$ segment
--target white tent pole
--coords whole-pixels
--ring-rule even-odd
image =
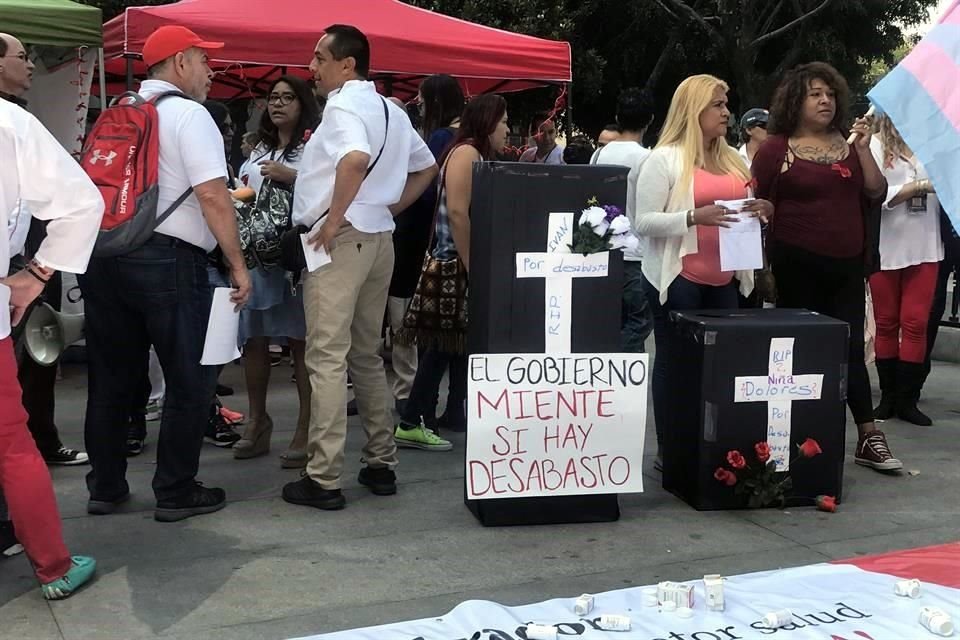
[[[107,96],[107,86],[105,76],[105,65],[104,50],[101,46],[98,51],[99,82],[100,84],[100,93],[101,113],[110,104]]]

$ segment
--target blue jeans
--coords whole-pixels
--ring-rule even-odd
[[[623,295],[621,317],[621,343],[623,351],[627,353],[644,353],[646,340],[653,331],[653,317],[643,284],[642,265],[641,261],[624,261],[624,274]]]
[[[668,289],[667,301],[661,305],[659,301],[660,292],[644,277],[643,284],[653,314],[656,351],[652,377],[652,388],[657,440],[659,452],[665,428],[670,422],[668,411],[670,393],[681,393],[681,386],[673,367],[679,348],[679,336],[675,331],[670,320],[670,311],[709,309],[735,309],[739,306],[735,281],[720,287],[697,284],[678,275]]]
[[[113,501],[129,491],[126,479],[126,428],[132,408],[142,401],[142,385],[149,345],[154,345],[167,383],[165,401],[157,448],[157,466],[152,486],[157,500],[176,498],[191,491],[198,469],[200,452],[216,382],[216,367],[200,364],[213,293],[207,271],[207,256],[202,249],[157,233],[146,245],[121,257],[92,259],[86,274],[79,278],[85,305],[89,379],[87,412],[85,422],[85,443],[92,465],[86,481],[92,499]]]

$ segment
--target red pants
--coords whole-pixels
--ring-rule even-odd
[[[37,577],[43,584],[61,578],[70,568],[71,560],[63,541],[61,524],[52,483],[47,467],[27,428],[27,415],[21,403],[21,391],[17,378],[17,370],[11,338],[0,340],[0,483],[17,536],[34,566]]]
[[[925,361],[927,345],[927,330],[938,274],[938,263],[925,263],[896,270],[877,272],[869,278],[877,326],[876,355],[877,359],[897,359],[912,363],[921,363]]]

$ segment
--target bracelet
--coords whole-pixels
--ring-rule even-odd
[[[695,218],[695,214],[693,209],[689,209],[687,213],[687,224],[688,228],[696,225]]]
[[[44,284],[48,284],[49,280],[44,278],[39,275],[32,269],[32,265],[28,265],[24,270],[36,279]]]
[[[47,268],[42,265],[34,258],[29,262],[28,266],[32,267],[36,271],[40,274],[48,279],[54,275],[54,270]]]

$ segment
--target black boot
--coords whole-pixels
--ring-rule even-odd
[[[897,371],[898,359],[878,359],[876,361],[876,365],[881,393],[881,399],[879,404],[874,410],[874,418],[878,420],[887,420],[893,417],[896,409],[897,389]]]
[[[924,377],[924,365],[920,363],[914,363],[899,361],[897,372],[897,385],[896,414],[898,418],[919,426],[932,426],[932,420],[918,409],[917,404]]]

